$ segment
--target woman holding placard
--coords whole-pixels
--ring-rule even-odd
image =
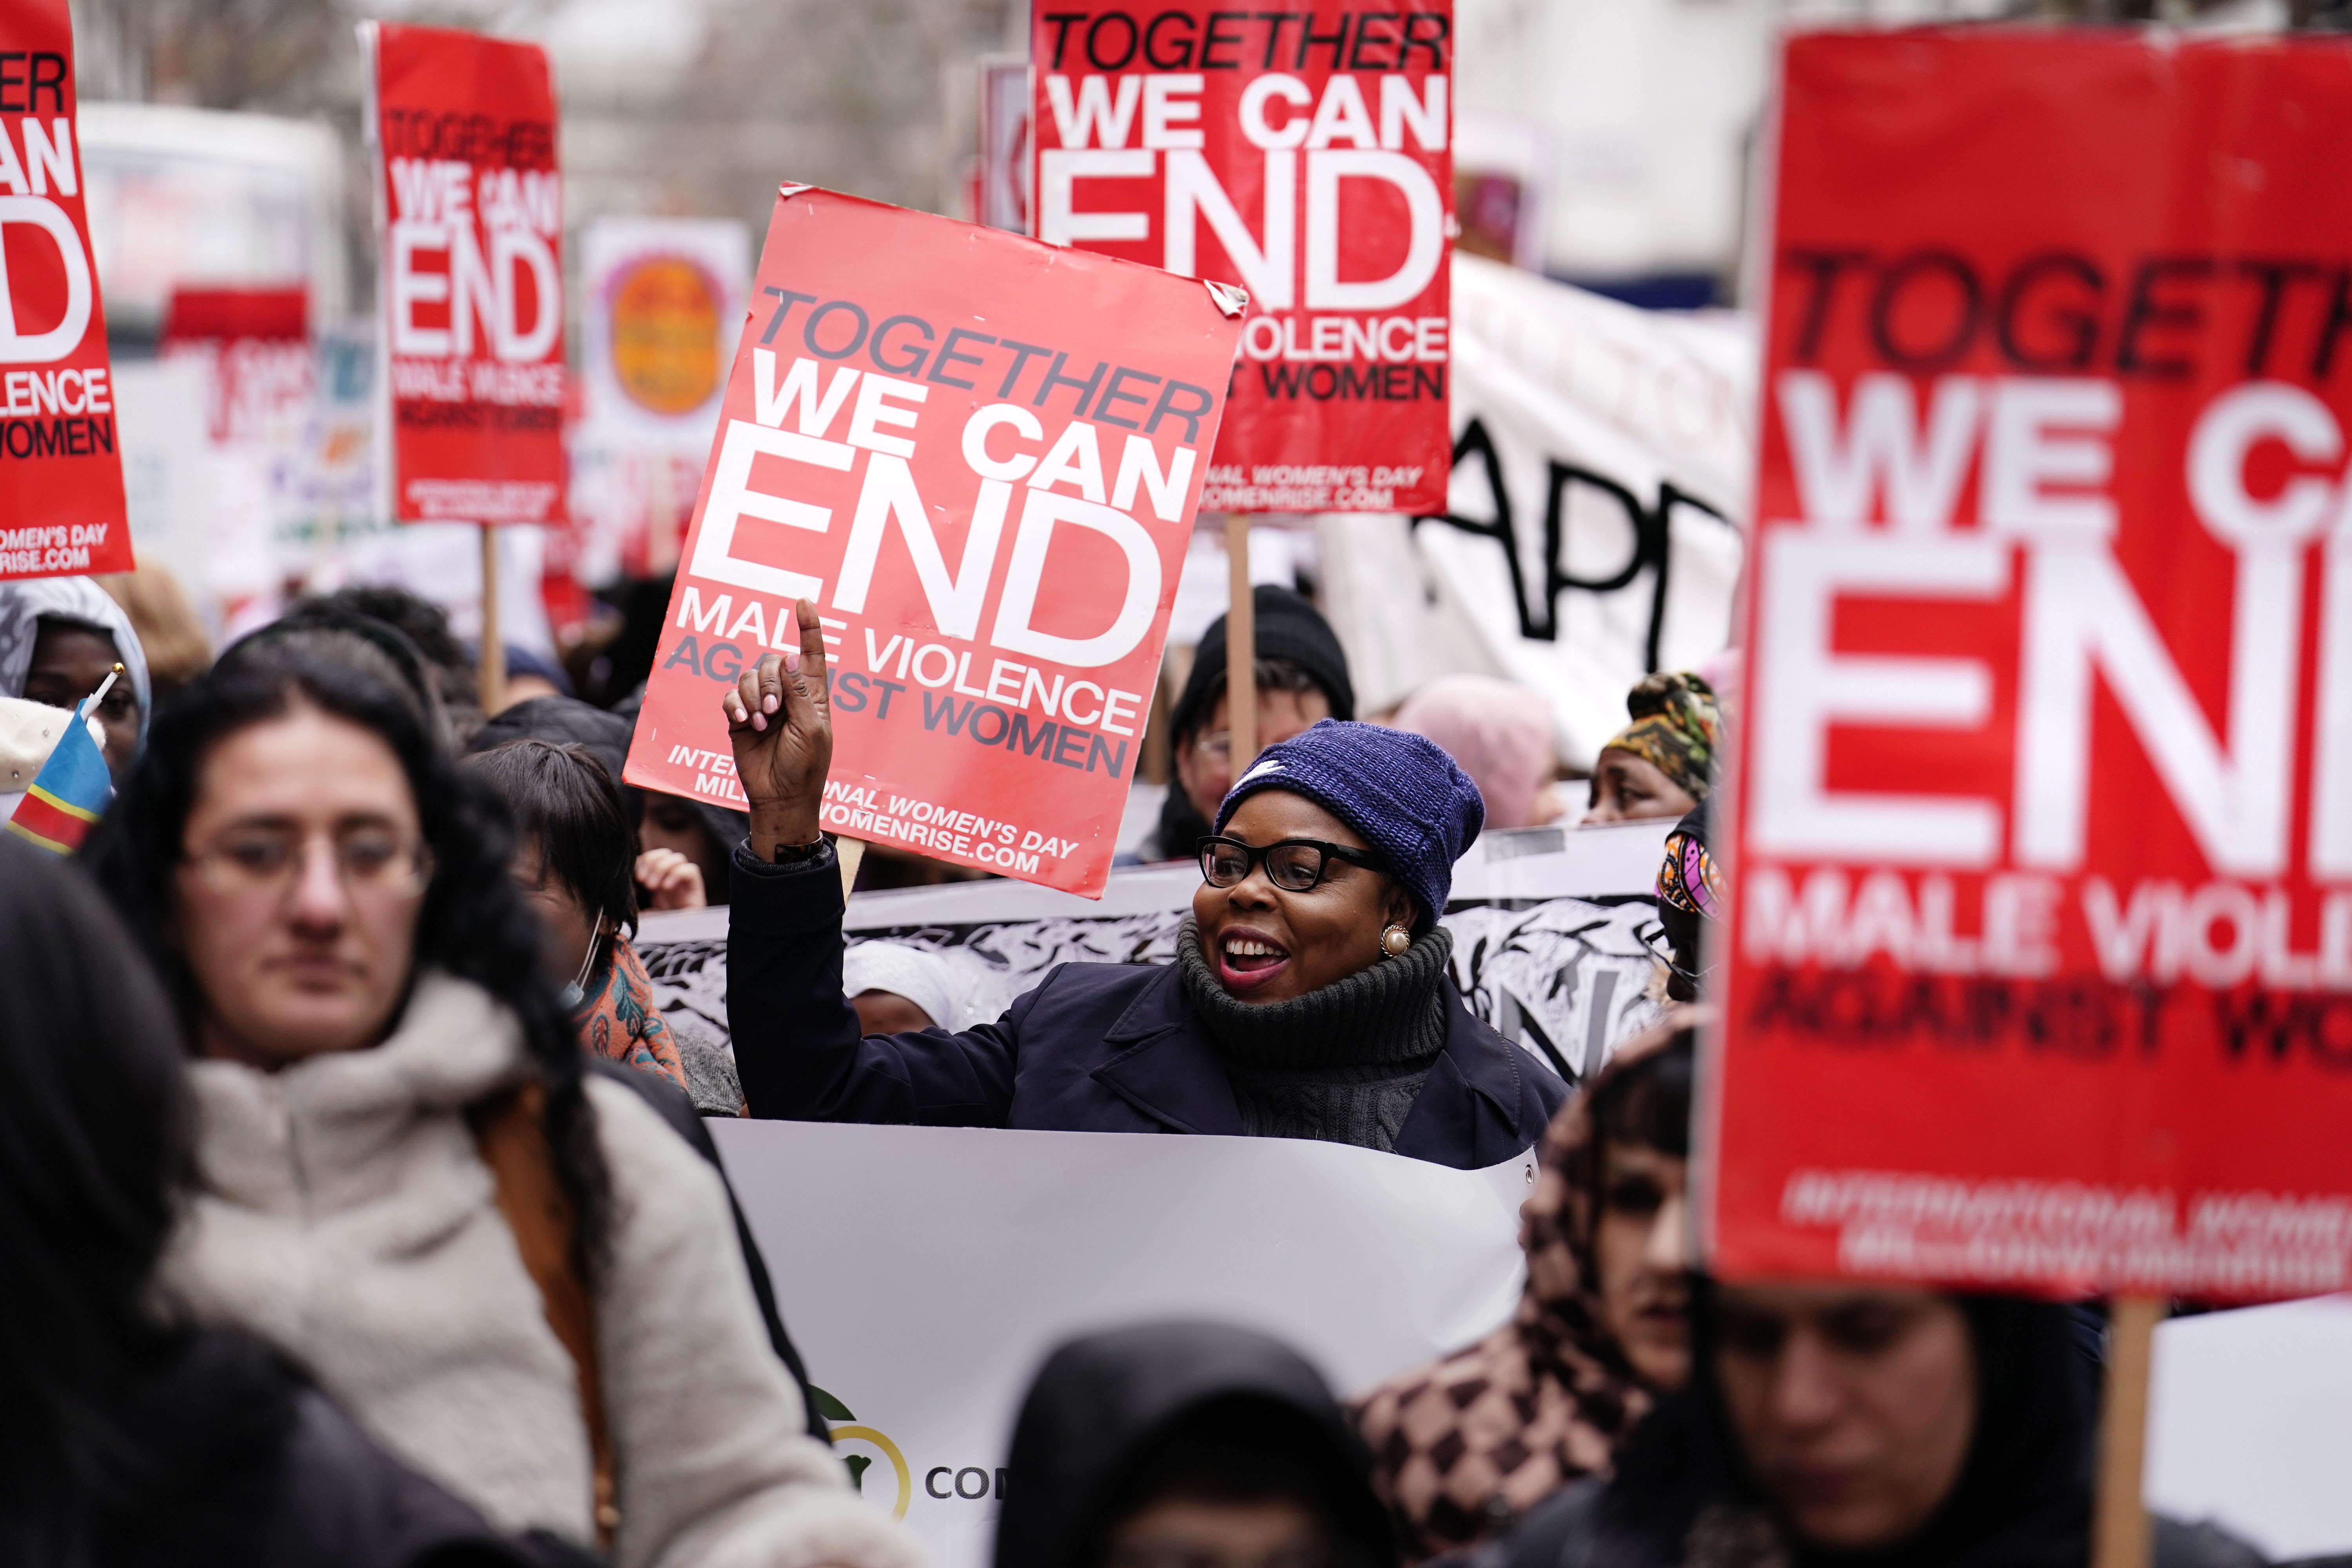
[[[1446,973],[1452,937],[1440,924],[1454,863],[1479,833],[1484,812],[1475,786],[1430,742],[1374,726],[1327,721],[1265,752],[1223,801],[1215,833],[1198,847],[1203,878],[1173,966],[1066,964],[991,1025],[866,1037],[842,993],[841,880],[817,817],[832,749],[824,647],[816,608],[802,603],[800,647],[762,660],[723,698],[740,776],[751,805],[750,839],[735,855],[729,1007],[739,1067],[754,1116],[802,1120],[1278,1136],[1343,1142],[1474,1170],[1498,1163],[1532,1145],[1567,1091],[1559,1080],[1471,1015]]]

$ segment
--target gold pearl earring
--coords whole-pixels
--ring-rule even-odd
[[[1381,941],[1381,945],[1386,957],[1400,957],[1409,950],[1412,940],[1410,931],[1401,925],[1391,925],[1385,929]]]

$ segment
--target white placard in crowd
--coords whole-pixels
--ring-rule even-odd
[[[738,220],[604,217],[585,225],[582,237],[583,437],[595,446],[643,446],[704,457],[716,429],[725,381],[743,321],[751,279],[751,235]]]
[[[2340,1295],[2176,1319],[2158,1331],[2153,1371],[2145,1492],[2150,1506],[2182,1519],[2215,1519],[2278,1562],[2352,1558],[2352,1295]]]
[[[1517,1211],[1534,1178],[1531,1153],[1479,1173],[1338,1144],[1290,1140],[717,1121],[710,1122],[813,1382],[835,1401],[834,1438],[872,1505],[903,1518],[929,1549],[933,1568],[985,1568],[992,1553],[1000,1484],[1018,1403],[1044,1354],[1067,1335],[1145,1321],[1207,1317],[1256,1326],[1302,1349],[1344,1395],[1479,1337],[1507,1316],[1521,1287]]]

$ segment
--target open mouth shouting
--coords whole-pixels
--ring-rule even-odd
[[[1270,985],[1286,970],[1291,959],[1289,950],[1265,934],[1245,929],[1233,929],[1222,933],[1216,956],[1219,977],[1228,991],[1240,996]]]

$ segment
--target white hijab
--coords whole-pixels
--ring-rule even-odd
[[[128,673],[137,700],[142,737],[152,710],[152,689],[144,650],[127,614],[94,580],[84,575],[0,583],[0,696],[22,697],[42,620],[55,620],[87,627],[110,636]]]

